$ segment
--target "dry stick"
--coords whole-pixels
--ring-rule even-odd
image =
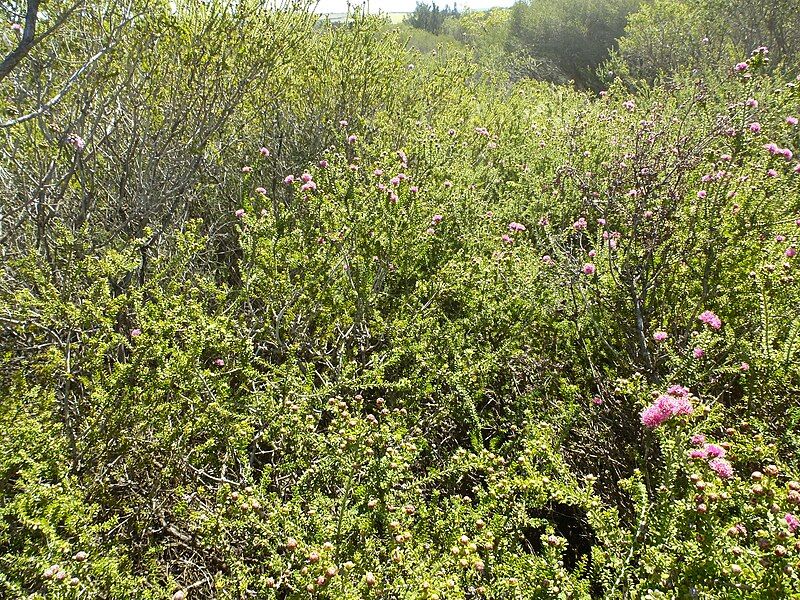
[[[62,99],[79,77],[97,61],[115,46],[117,42],[102,49],[85,63],[67,80],[62,88],[54,97],[34,111],[15,119],[0,123],[0,128],[6,128],[21,124],[45,113]]]

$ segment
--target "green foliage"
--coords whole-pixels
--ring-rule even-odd
[[[597,68],[607,57],[609,51],[616,47],[616,40],[624,31],[627,16],[635,10],[639,4],[637,0],[558,0],[554,2],[517,2],[511,10],[508,28],[508,37],[505,43],[506,50],[515,62],[510,71],[518,76],[528,76],[559,82],[574,81],[578,86],[598,89],[599,82],[594,75]]]
[[[299,10],[189,3],[151,10],[116,32],[114,51],[43,115],[5,127],[1,183],[9,192],[0,207],[0,596],[12,598],[440,598],[754,598],[799,596],[800,430],[796,256],[800,191],[797,161],[800,90],[763,52],[735,57],[745,68],[672,73],[669,83],[650,85],[667,51],[642,58],[648,74],[615,81],[601,96],[527,79],[513,82],[490,66],[502,59],[509,29],[519,41],[556,22],[570,24],[536,47],[567,54],[582,78],[606,51],[581,47],[597,23],[613,23],[631,7],[594,4],[572,14],[561,4],[536,17],[530,7],[465,15],[446,24],[476,51],[407,30],[356,13],[340,26],[316,21]],[[98,27],[126,20],[123,11],[97,5],[69,21],[64,39],[37,48],[4,85],[3,109],[10,119],[37,109],[43,62],[59,81],[102,41]],[[647,5],[633,17],[616,62],[646,41],[636,28],[662,22],[664,49],[681,47],[680,33],[692,14],[678,4]]]
[[[630,16],[624,35],[620,38],[618,53],[604,71],[610,70],[623,77],[651,82],[670,77],[676,72],[691,69],[711,74],[716,71],[726,71],[759,47],[769,48],[772,66],[791,69],[797,66],[797,54],[800,45],[797,1],[791,0],[770,0],[760,3],[708,0],[655,0],[642,5],[639,11]]]
[[[417,2],[416,6],[414,11],[404,19],[404,22],[412,27],[419,28],[434,34],[440,33],[446,20],[451,17],[457,17],[459,14],[456,5],[451,9],[447,4],[442,10],[434,1],[430,5],[423,2]]]

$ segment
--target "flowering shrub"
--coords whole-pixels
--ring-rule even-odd
[[[158,69],[142,80],[137,69],[167,51],[144,34],[122,45],[127,67],[104,72],[94,93],[54,107],[49,120],[76,119],[59,139],[36,128],[11,128],[2,185],[9,186],[13,220],[3,210],[0,341],[0,451],[0,596],[14,598],[531,598],[792,597],[800,595],[800,428],[796,257],[800,220],[797,120],[800,93],[789,75],[768,71],[763,49],[732,62],[711,78],[676,73],[672,84],[633,92],[618,82],[596,97],[567,88],[493,79],[457,52],[420,56],[369,17],[304,33],[305,17],[198,13],[178,8],[158,17],[169,31],[192,31],[243,36],[241,54],[231,46],[215,66],[219,79],[197,80],[198,91]],[[291,71],[266,70],[258,87],[244,62],[251,52],[262,66],[282,55],[271,51],[285,32]],[[214,104],[199,117],[156,113],[181,98]],[[198,49],[180,34],[167,47],[184,66]],[[219,107],[216,101],[241,88],[236,103]],[[140,109],[133,92],[152,94]],[[226,26],[240,17],[253,29]]]

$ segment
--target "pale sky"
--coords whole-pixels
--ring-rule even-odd
[[[371,13],[384,12],[390,13],[399,12],[412,12],[416,5],[416,0],[368,0],[369,9]],[[508,7],[514,5],[514,0],[456,0],[459,10],[467,8],[475,10],[482,10],[497,6]],[[328,13],[341,13],[347,11],[347,0],[320,0],[315,12]],[[436,0],[436,4],[442,8],[448,4],[452,7],[454,0]],[[358,6],[362,4],[362,0],[351,0],[352,6]],[[428,4],[432,4],[432,0],[425,0]]]

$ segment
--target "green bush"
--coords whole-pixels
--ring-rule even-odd
[[[149,13],[129,27],[102,69],[93,70],[46,115],[4,128],[2,224],[0,315],[0,596],[14,598],[640,598],[790,598],[800,595],[799,370],[795,361],[800,168],[796,157],[800,95],[792,77],[766,61],[763,50],[702,76],[681,70],[659,86],[618,80],[598,97],[567,87],[509,78],[478,66],[458,45],[436,54],[414,50],[380,20],[357,15],[337,26],[291,10],[263,13],[191,4]],[[30,89],[44,54],[88,51],[66,44],[37,48],[2,86]],[[2,99],[6,114],[22,114],[36,104],[35,94]],[[69,27],[91,27],[85,13]]]

